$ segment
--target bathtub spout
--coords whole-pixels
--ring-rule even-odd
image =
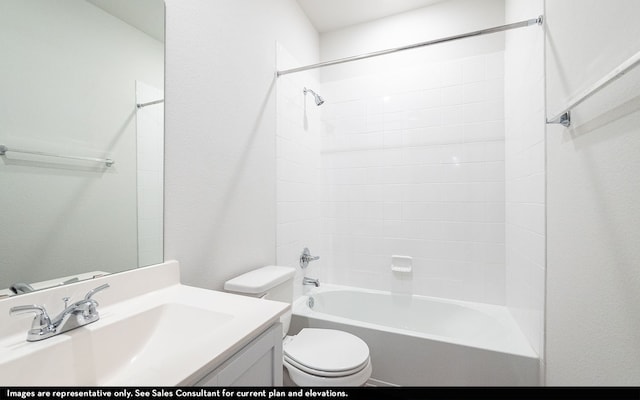
[[[303,285],[314,285],[315,287],[319,287],[320,285],[319,279],[316,279],[305,277],[303,279]]]

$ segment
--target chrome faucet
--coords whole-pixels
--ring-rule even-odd
[[[300,256],[299,263],[301,268],[305,268],[308,266],[309,262],[317,260],[321,257],[317,256],[311,256],[311,254],[308,248],[304,248],[302,253]]]
[[[314,285],[315,287],[319,287],[320,285],[319,279],[315,279],[307,277],[304,277],[303,280],[303,285]]]
[[[42,340],[96,321],[100,318],[97,310],[98,302],[90,297],[99,291],[109,288],[109,284],[104,284],[89,291],[84,298],[67,306],[68,298],[64,298],[65,304],[65,309],[57,316],[52,320],[43,306],[35,305],[31,305],[15,306],[10,309],[10,315],[18,315],[26,313],[35,313],[31,328],[27,333],[27,341],[37,341]]]
[[[33,287],[27,283],[17,282],[19,283],[15,283],[10,286],[10,290],[15,294],[19,294],[28,293],[34,291]]]

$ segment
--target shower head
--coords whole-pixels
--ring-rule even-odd
[[[306,96],[307,92],[309,92],[314,95],[315,102],[318,107],[324,103],[324,99],[319,95],[312,90],[305,87],[303,91],[303,92]]]

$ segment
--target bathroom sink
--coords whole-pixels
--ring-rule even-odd
[[[0,386],[159,386],[192,384],[238,351],[254,337],[275,322],[288,306],[283,303],[261,301],[227,293],[200,289],[179,284],[100,308],[100,319],[95,322],[41,341],[27,342],[25,332],[0,339]]]
[[[181,304],[164,304],[121,319],[105,318],[105,323],[95,323],[43,341],[30,343],[22,340],[14,346],[19,350],[15,358],[0,361],[0,375],[11,385],[27,385],[36,377],[45,385],[109,385],[127,381],[134,381],[142,375],[165,367],[169,361],[175,366],[189,361],[191,351],[197,352],[207,341],[207,337],[234,319],[233,315]]]
[[[207,343],[209,335],[232,320],[233,315],[180,304],[165,304],[91,331],[91,349],[94,359],[96,385],[106,385],[126,380],[135,381],[140,372],[149,373],[145,369],[164,369],[168,360],[173,364],[188,362],[185,358],[190,357],[190,351],[196,352]]]

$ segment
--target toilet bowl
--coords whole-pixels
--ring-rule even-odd
[[[291,318],[293,312],[289,311],[281,317],[283,329],[283,365],[292,383],[298,386],[363,386],[371,376],[372,368],[368,346],[363,340],[352,334],[332,329],[304,328],[295,335],[287,336]],[[293,303],[293,278],[295,274],[295,268],[277,266],[266,266],[233,278],[225,283],[224,288],[228,292],[277,301]]]
[[[337,330],[327,329],[304,328],[296,336],[287,336],[283,343],[284,365],[291,380],[299,386],[363,386],[371,375],[372,370],[368,347],[363,340],[349,333]]]

